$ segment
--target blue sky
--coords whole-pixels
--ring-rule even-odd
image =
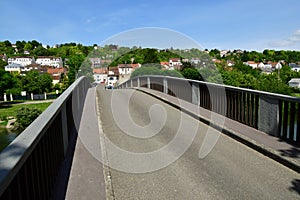
[[[0,0],[0,16],[1,22],[0,41],[9,40],[13,42],[20,40],[36,40],[49,45],[71,42],[81,43],[85,45],[99,44],[115,35],[129,30],[146,27],[158,27],[181,33],[197,42],[202,48],[237,49],[256,50],[260,51],[264,49],[281,49],[300,50],[300,0],[294,0],[217,0],[180,0],[165,1],[157,0],[132,0],[128,1],[120,0],[93,0],[89,1],[69,0],[54,0],[50,1],[42,0]],[[164,38],[159,38],[155,41],[163,43]]]

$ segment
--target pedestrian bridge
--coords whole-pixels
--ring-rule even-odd
[[[114,90],[105,90],[101,87],[91,88],[87,78],[81,77],[71,86],[44,112],[0,154],[0,199],[184,199],[298,199],[300,194],[300,99],[287,96],[185,79],[157,76],[144,76],[132,79],[120,85]]]

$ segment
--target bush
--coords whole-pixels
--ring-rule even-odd
[[[42,112],[41,110],[34,108],[25,107],[21,107],[21,108],[17,110],[16,115],[17,120],[15,125],[15,129],[18,130],[23,130],[31,124]]]

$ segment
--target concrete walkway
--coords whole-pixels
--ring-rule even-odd
[[[78,199],[106,199],[105,184],[103,173],[103,165],[98,160],[91,152],[97,152],[99,157],[101,156],[101,152],[99,131],[98,120],[95,101],[96,101],[95,92],[96,88],[91,88],[88,92],[86,98],[77,139],[71,170],[66,193],[66,199],[74,200]],[[94,145],[87,147],[87,143]]]
[[[185,101],[179,105],[178,99],[172,96],[156,91],[145,88],[138,88],[137,90],[141,91],[159,99],[173,106],[186,112],[190,115],[211,126],[220,130],[224,133],[237,140],[267,156],[296,171],[300,174],[300,147],[296,145],[290,144],[284,141],[279,138],[266,134],[258,130],[228,118],[224,118],[225,120],[223,125],[213,121],[211,112],[207,110]]]

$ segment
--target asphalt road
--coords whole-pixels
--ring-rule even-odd
[[[106,179],[110,179],[110,189],[115,199],[300,199],[300,175],[293,171],[230,138],[211,129],[206,125],[170,106],[158,100],[143,93],[130,90],[102,90],[98,89],[98,105],[101,117],[101,124],[104,135],[110,140],[105,141],[105,153],[110,166]],[[220,135],[216,144],[210,153],[205,158],[199,159],[199,150],[209,129],[210,135],[216,137]],[[120,148],[111,147],[110,143]]]

